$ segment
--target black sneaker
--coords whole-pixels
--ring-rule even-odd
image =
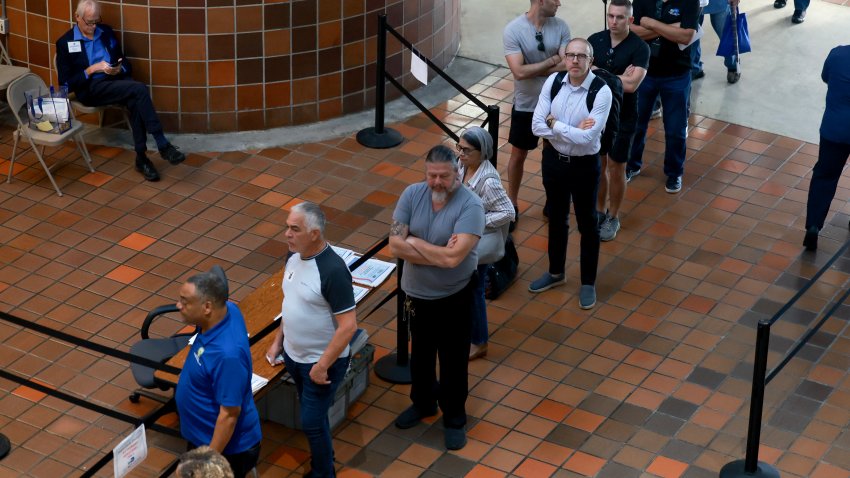
[[[641,174],[641,170],[639,169],[636,170],[626,169],[625,174],[627,184],[629,182],[635,177]]]
[[[682,188],[682,179],[681,175],[676,177],[668,177],[665,186],[665,191],[672,194],[680,192]]]
[[[774,8],[780,9],[778,8],[783,8],[786,6],[787,0],[775,0],[774,3]]]
[[[178,164],[184,161],[186,157],[184,153],[180,152],[177,148],[170,143],[168,143],[165,147],[159,150],[161,157],[166,160],[171,164],[174,165]]]
[[[806,11],[804,10],[795,10],[793,13],[791,21],[795,24],[800,24],[804,22],[805,20],[806,15]]]

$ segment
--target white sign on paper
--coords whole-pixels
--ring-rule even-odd
[[[425,85],[429,84],[428,83],[428,67],[426,63],[417,55],[413,52],[411,52],[411,72],[416,79]]]
[[[115,478],[122,478],[147,458],[147,447],[144,423],[142,424],[116,446],[113,451],[114,474]]]

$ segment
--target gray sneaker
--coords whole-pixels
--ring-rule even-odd
[[[596,303],[596,294],[594,285],[582,285],[580,290],[579,299],[580,309],[589,309],[593,307]]]
[[[629,182],[635,177],[641,174],[641,169],[633,170],[627,168],[625,172],[626,180],[627,184]]]
[[[608,216],[601,226],[600,231],[600,241],[607,242],[613,240],[616,236],[620,228],[620,222],[618,218],[614,217]]]
[[[554,276],[547,272],[530,284],[528,290],[533,293],[537,293],[542,292],[551,288],[565,283],[565,275],[561,274]]]

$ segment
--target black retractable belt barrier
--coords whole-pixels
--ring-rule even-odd
[[[719,474],[720,478],[779,478],[781,474],[772,466],[758,460],[765,391],[766,386],[790,361],[850,296],[850,289],[846,290],[840,297],[827,311],[822,318],[801,337],[791,349],[769,373],[767,371],[770,331],[771,326],[782,317],[803,294],[850,248],[849,240],[821,268],[770,320],[758,321],[748,426],[745,459],[732,461],[722,467]]]
[[[385,81],[389,81],[394,86],[403,94],[423,113],[454,140],[458,141],[458,136],[433,114],[390,74],[386,70],[386,37],[388,33],[393,35],[400,43],[423,61],[427,66],[441,77],[465,97],[487,113],[487,118],[480,127],[488,126],[488,130],[493,138],[493,148],[491,159],[492,165],[497,166],[499,109],[497,105],[487,105],[473,95],[436,65],[416,48],[413,44],[387,23],[386,13],[378,13],[378,19],[375,95],[375,126],[363,129],[357,135],[357,142],[371,148],[390,148],[396,146],[402,142],[403,138],[399,132],[384,126],[385,118]]]

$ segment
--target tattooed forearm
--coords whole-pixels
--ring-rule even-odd
[[[400,236],[403,240],[408,236],[409,226],[401,223],[397,221],[394,221],[391,226],[390,231],[390,236]]]

